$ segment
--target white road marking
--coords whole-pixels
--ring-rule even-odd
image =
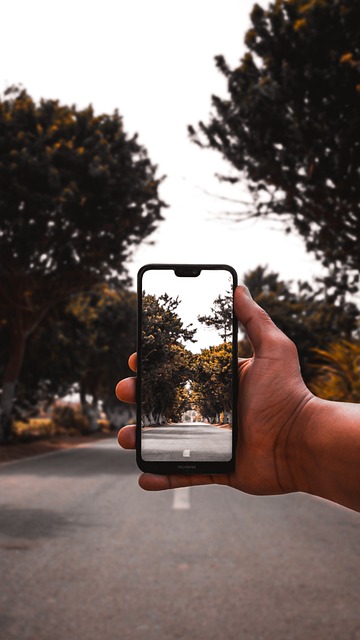
[[[173,500],[172,509],[179,510],[190,509],[190,487],[183,487],[174,489],[173,494]]]
[[[190,457],[190,449],[185,449],[183,452],[183,457]]]

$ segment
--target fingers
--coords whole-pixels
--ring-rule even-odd
[[[129,378],[122,379],[116,386],[115,392],[118,399],[125,402],[134,404],[136,401],[136,377],[127,377]]]
[[[193,486],[206,485],[215,483],[214,477],[210,475],[157,475],[148,473],[144,473],[139,478],[139,486],[143,489],[149,491],[158,491]],[[219,484],[228,484],[227,476],[218,476],[216,482]]]
[[[139,484],[142,489],[149,491],[158,491],[183,487],[189,486],[213,484],[215,482],[213,476],[209,475],[201,475],[197,476],[193,475],[158,475],[147,473],[143,473],[139,479]],[[125,449],[136,449],[136,425],[126,425],[118,432],[118,442],[121,447]],[[222,484],[228,484],[227,476],[217,477],[217,483]]]
[[[132,371],[136,372],[137,368],[137,355],[138,354],[134,353],[130,355],[128,362],[129,366]]]
[[[240,285],[235,289],[234,302],[235,312],[238,319],[244,327],[255,352],[258,357],[278,357],[281,346],[285,341],[290,342],[282,332],[276,326],[268,315],[252,298],[248,289],[244,285]]]
[[[125,449],[135,449],[136,445],[136,429],[135,425],[127,425],[120,429],[118,436],[118,442],[121,447]]]
[[[123,379],[116,385],[115,392],[118,399],[125,402],[134,404],[136,401],[136,378],[132,377],[127,378]],[[128,362],[129,366],[132,371],[136,372],[137,362],[137,354],[133,353],[129,358]]]

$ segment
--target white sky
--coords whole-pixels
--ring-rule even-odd
[[[187,125],[209,120],[211,94],[226,96],[226,79],[216,70],[213,57],[222,53],[231,66],[236,65],[244,51],[243,37],[250,24],[248,17],[254,2],[247,0],[183,0],[177,3],[166,0],[101,0],[63,0],[59,4],[42,0],[3,2],[0,44],[0,90],[11,84],[21,83],[34,98],[57,98],[62,102],[84,107],[91,103],[97,113],[112,113],[116,107],[124,119],[125,130],[130,134],[139,132],[139,141],[147,148],[151,161],[159,165],[158,175],[168,175],[161,188],[161,196],[171,207],[164,212],[166,217],[150,240],[155,244],[142,243],[129,266],[131,275],[135,275],[139,267],[150,262],[224,262],[235,267],[241,280],[243,273],[261,264],[279,272],[283,278],[311,280],[314,275],[321,273],[321,267],[305,250],[303,241],[295,235],[286,236],[281,225],[264,221],[237,223],[223,216],[224,211],[236,211],[238,207],[207,195],[203,191],[239,199],[249,198],[244,184],[243,188],[220,184],[214,176],[215,172],[229,173],[229,168],[215,152],[200,149],[190,142],[187,135]],[[259,4],[267,6],[267,2],[260,0]]]
[[[206,326],[198,321],[198,316],[209,315],[214,301],[219,295],[223,295],[232,290],[233,278],[229,271],[223,270],[203,270],[198,277],[177,277],[173,270],[148,270],[143,275],[143,284],[142,288],[148,294],[160,295],[166,293],[173,298],[179,297],[179,304],[176,311],[186,327],[191,324],[196,333],[194,337],[196,343],[187,342],[186,347],[194,353],[199,353],[201,349],[217,345],[223,342],[216,330]]]

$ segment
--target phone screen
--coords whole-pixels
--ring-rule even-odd
[[[218,265],[149,265],[141,270],[139,285],[140,323],[139,375],[140,379],[138,418],[140,437],[141,460],[151,463],[176,463],[177,469],[199,469],[198,463],[228,463],[233,459],[234,439],[234,394],[237,357],[236,352],[237,340],[233,309],[233,292],[236,285],[236,274],[231,267]]]

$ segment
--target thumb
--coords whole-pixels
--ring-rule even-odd
[[[234,305],[236,316],[243,326],[257,356],[264,357],[279,356],[279,348],[281,343],[288,340],[284,334],[278,329],[264,309],[261,308],[253,299],[249,291],[245,285],[241,285],[236,288],[234,296]]]

